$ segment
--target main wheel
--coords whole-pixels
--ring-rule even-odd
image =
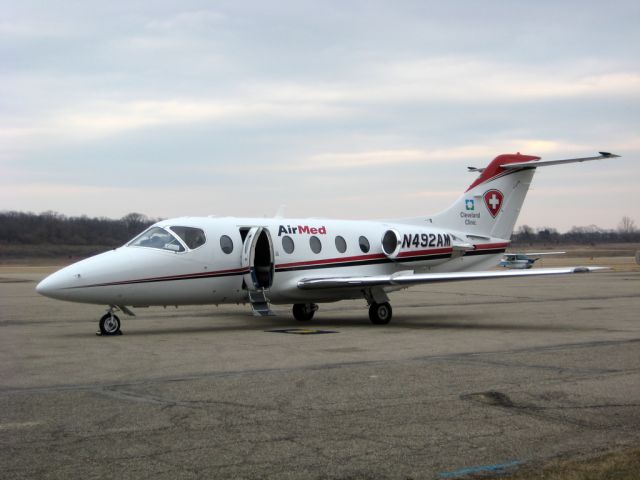
[[[296,320],[301,321],[309,321],[314,317],[315,312],[318,308],[316,304],[294,304],[292,310],[293,315]]]
[[[379,303],[372,303],[369,308],[369,315],[370,321],[374,324],[388,324],[392,317],[392,310],[391,305],[387,302],[377,304]]]
[[[120,320],[117,316],[112,313],[107,313],[100,319],[99,324],[100,331],[102,335],[115,335],[120,333]]]

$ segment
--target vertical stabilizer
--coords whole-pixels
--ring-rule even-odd
[[[432,217],[433,224],[441,227],[486,237],[509,239],[516,222],[536,168],[503,168],[507,164],[517,163],[536,162],[540,157],[524,155],[519,154],[504,154],[497,157],[484,169],[474,169],[474,171],[480,171],[480,175],[458,199],[445,211]]]

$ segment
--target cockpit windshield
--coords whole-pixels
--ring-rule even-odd
[[[137,246],[161,249],[177,252],[182,252],[186,250],[177,238],[168,231],[158,227],[152,227],[140,235],[128,244],[128,246]]]
[[[180,237],[187,246],[191,250],[195,249],[201,246],[206,242],[206,238],[204,233],[201,229],[192,227],[178,226],[173,226],[169,228]]]

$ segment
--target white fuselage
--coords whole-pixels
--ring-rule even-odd
[[[308,278],[388,275],[400,272],[429,273],[487,269],[496,266],[509,242],[500,239],[472,240],[462,232],[441,229],[434,226],[387,222],[314,219],[184,217],[159,222],[153,227],[173,233],[187,229],[201,232],[205,236],[189,248],[187,240],[175,235],[180,243],[146,246],[145,241],[133,241],[124,246],[73,264],[51,275],[37,286],[39,292],[58,299],[97,304],[137,306],[239,303],[249,302],[250,291],[262,290],[271,303],[302,303],[335,301],[350,298],[362,298],[362,292],[351,289],[301,290],[297,285],[298,280]],[[399,287],[385,287],[386,292]]]

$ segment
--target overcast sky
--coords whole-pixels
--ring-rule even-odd
[[[470,1],[448,2],[408,1],[134,1],[121,2],[0,0],[0,210],[57,211],[63,214],[120,217],[135,210],[153,217],[192,215],[272,216],[284,203],[287,216],[355,218],[404,217],[438,212],[455,199],[475,179],[465,166],[483,166],[498,154],[518,151],[547,159],[589,156],[602,149],[623,155],[620,159],[548,168],[538,171],[518,223],[567,229],[591,224],[613,229],[625,214],[640,222],[640,1]]]

